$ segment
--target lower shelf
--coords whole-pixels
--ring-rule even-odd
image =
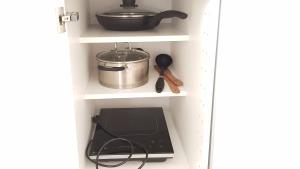
[[[158,77],[158,73],[153,70],[155,69],[150,68],[149,73],[149,79],[148,83],[140,87],[132,89],[113,89],[105,87],[99,84],[98,79],[97,72],[93,73],[90,78],[84,97],[85,100],[98,99],[106,99],[127,98],[138,98],[159,97],[165,97],[182,96],[186,96],[187,92],[185,91],[184,87],[180,87],[181,92],[177,94],[171,92],[171,91],[168,85],[166,83],[165,86],[164,91],[161,93],[156,93],[155,90],[155,84]]]
[[[171,138],[174,151],[174,158],[168,160],[164,162],[150,162],[146,163],[143,169],[189,169],[189,165],[188,165],[184,151],[182,145],[181,147],[181,142],[178,135],[177,134],[174,124],[169,113],[169,112],[166,111],[164,112],[168,127],[170,136]],[[138,161],[130,161],[123,165],[124,166],[117,167],[117,169],[133,169],[138,168],[138,167],[141,163]],[[85,169],[95,169],[95,165],[93,163],[89,162]]]

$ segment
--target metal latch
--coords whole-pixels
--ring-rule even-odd
[[[58,24],[58,32],[61,33],[66,31],[65,27],[65,23],[68,22],[77,22],[79,19],[79,12],[66,12],[66,13],[65,15],[64,7],[61,7],[57,8]]]

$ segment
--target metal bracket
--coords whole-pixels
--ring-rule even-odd
[[[66,31],[65,27],[65,23],[68,22],[77,22],[79,19],[79,12],[66,12],[66,13],[65,15],[64,8],[65,7],[61,7],[57,8],[58,24],[58,32],[61,33],[65,32]]]
[[[58,17],[60,17],[62,22],[77,22],[79,19],[79,12],[67,12],[66,15],[60,16]]]

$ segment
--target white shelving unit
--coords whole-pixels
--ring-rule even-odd
[[[97,24],[95,13],[109,11],[119,7],[121,0],[110,1],[106,0],[73,0],[65,1],[67,11],[80,12],[80,18],[78,22],[66,23],[70,42],[69,46],[72,80],[72,85],[74,96],[74,118],[76,122],[77,147],[78,151],[79,169],[92,169],[96,167],[86,159],[85,154],[86,145],[90,137],[91,123],[91,116],[97,114],[101,108],[142,107],[161,107],[166,111],[168,126],[172,141],[175,158],[163,162],[147,163],[143,169],[207,169],[208,163],[211,119],[212,97],[216,48],[219,0],[200,1],[196,0],[185,1],[181,0],[154,0],[148,1],[136,0],[141,9],[153,11],[176,10],[188,13],[188,18],[184,20],[176,18],[163,20],[159,26],[152,30],[138,31],[110,31]],[[115,89],[107,88],[99,84],[96,69],[97,62],[95,58],[97,52],[110,50],[114,42],[131,42],[135,46],[143,48],[151,54],[149,62],[149,79],[148,83],[140,87],[132,89]],[[181,93],[177,94],[171,92],[166,82],[163,93],[155,93],[155,83],[159,74],[153,70],[156,55],[163,53],[169,54],[174,59],[171,68],[174,75],[184,82],[184,86],[180,88]],[[119,168],[128,169],[138,167],[140,163],[131,162]]]
[[[103,99],[107,99],[128,98],[139,98],[160,97],[171,97],[186,96],[187,92],[185,91],[184,87],[180,87],[181,92],[177,94],[172,92],[166,82],[164,90],[162,93],[156,93],[155,88],[155,84],[158,77],[158,73],[153,70],[155,69],[150,68],[149,73],[149,82],[144,85],[140,87],[132,89],[113,89],[102,86],[98,81],[98,76],[97,72],[92,73],[88,83],[84,97],[84,99],[88,100]]]
[[[186,33],[177,29],[171,24],[166,23],[161,25],[157,28],[152,30],[138,31],[113,31],[105,30],[102,26],[98,25],[90,25],[86,31],[81,34],[80,39],[80,43],[105,43],[126,42],[148,42],[179,41],[188,41],[190,36]]]
[[[185,169],[189,168],[189,166],[180,140],[169,112],[166,110],[164,110],[165,117],[168,125],[169,132],[173,146],[175,156],[171,159],[166,159],[168,160],[164,162],[160,162],[146,163],[146,165],[142,168],[145,169],[157,169],[161,168],[166,169]],[[141,163],[136,161],[132,161],[127,163],[122,166],[118,167],[118,169],[132,169],[137,168],[140,164]],[[87,169],[95,169],[95,165],[91,163],[89,163],[88,167],[85,168]]]

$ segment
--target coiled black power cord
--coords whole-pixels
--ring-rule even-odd
[[[136,146],[140,148],[144,151],[145,155],[145,157],[142,161],[142,163],[138,168],[138,169],[142,169],[143,167],[146,163],[148,159],[148,151],[145,146],[135,141],[120,137],[110,132],[104,128],[103,127],[100,123],[99,116],[96,116],[92,118],[92,121],[100,126],[103,131],[114,138],[109,140],[103,144],[99,150],[98,151],[96,156],[96,160],[91,159],[89,155],[90,148],[93,141],[92,139],[89,141],[85,152],[87,159],[96,165],[96,169],[99,169],[99,166],[110,168],[118,167],[128,162],[131,158],[134,152],[134,146]],[[115,164],[105,164],[101,163],[99,158],[101,153],[106,146],[117,141],[127,142],[130,147],[130,153],[128,157],[119,163]]]

